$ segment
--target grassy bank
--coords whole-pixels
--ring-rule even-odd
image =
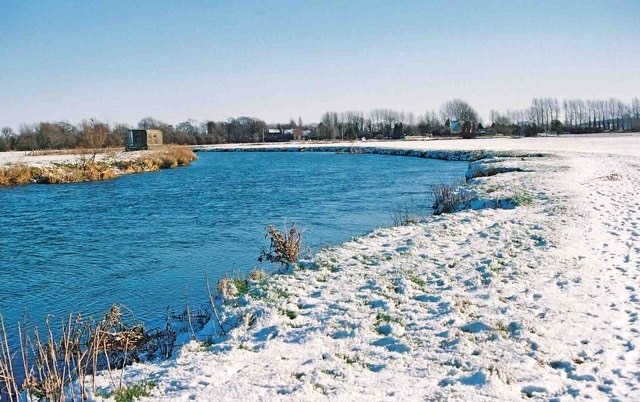
[[[82,155],[71,161],[63,163],[55,163],[49,166],[32,166],[23,163],[13,164],[0,168],[0,186],[6,186],[21,185],[33,183],[42,184],[53,184],[72,183],[113,179],[123,174],[147,172],[178,167],[188,164],[197,159],[190,147],[167,147],[166,148],[131,159],[106,158],[100,161]]]

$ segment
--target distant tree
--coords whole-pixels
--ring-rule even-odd
[[[108,124],[92,119],[83,121],[81,128],[82,134],[80,145],[84,150],[86,158],[91,161],[95,161],[96,156],[99,151],[106,146],[110,133],[110,129]]]
[[[392,139],[400,139],[404,138],[403,124],[401,123],[399,123],[394,126],[391,136]]]
[[[227,141],[239,143],[256,142],[262,138],[264,131],[268,130],[267,124],[262,120],[255,118],[242,116],[244,117],[230,118],[225,124],[225,129],[227,133]]]
[[[426,112],[420,119],[417,125],[417,131],[421,134],[436,134],[443,130],[444,126],[442,122],[438,117],[435,111],[430,110]]]
[[[166,126],[166,124],[150,116],[149,116],[140,120],[138,124],[138,128],[143,129],[159,129],[163,126]]]
[[[129,128],[127,125],[121,124],[116,124],[112,130],[110,134],[107,146],[110,147],[120,147],[124,146]]]
[[[557,133],[557,134],[561,134],[562,133],[564,128],[562,123],[560,120],[556,119],[551,122],[551,128],[550,126],[551,131]]]
[[[458,120],[462,126],[462,137],[469,138],[473,136],[475,127],[480,120],[478,114],[473,107],[463,100],[455,99],[444,103],[441,107],[440,112],[443,120],[452,118]]]
[[[640,98],[636,98],[638,97],[632,99],[631,104],[631,114],[634,119],[640,119]]]
[[[335,140],[337,137],[339,132],[338,125],[338,112],[325,112],[322,117],[321,122],[318,126],[317,134],[319,140]]]
[[[9,151],[12,149],[12,140],[14,140],[14,135],[13,130],[11,127],[5,126],[0,131],[0,152]]]
[[[227,138],[227,132],[224,123],[209,121],[206,125],[206,134],[203,142],[206,144],[211,144],[222,143],[226,142]]]

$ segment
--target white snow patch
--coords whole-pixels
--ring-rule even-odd
[[[245,306],[228,307],[226,315],[243,317],[256,311],[263,312],[249,325],[241,325],[209,347],[192,343],[183,347],[172,360],[134,365],[125,369],[128,384],[150,379],[157,383],[149,400],[357,400],[486,400],[551,399],[640,400],[640,293],[640,136],[616,138],[489,140],[464,142],[465,147],[485,146],[489,149],[532,149],[554,152],[556,156],[499,162],[522,170],[475,178],[469,183],[480,200],[516,198],[529,200],[512,209],[479,209],[432,217],[424,223],[377,230],[366,236],[319,252],[305,269],[268,279],[264,296],[249,299]],[[458,141],[399,144],[418,149],[459,149]],[[100,373],[100,385],[109,388],[109,375]]]

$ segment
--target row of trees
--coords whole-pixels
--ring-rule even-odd
[[[533,98],[531,106],[527,109],[514,111],[509,110],[504,113],[500,113],[494,110],[490,111],[490,119],[492,127],[497,127],[499,131],[525,127],[529,128],[534,127],[536,132],[550,131],[559,133],[565,131],[573,133],[601,132],[606,131],[623,131],[640,130],[640,98],[633,98],[628,105],[616,98],[591,100],[575,99],[563,100],[561,104],[556,98]]]
[[[467,138],[486,133],[533,135],[542,132],[571,132],[575,133],[632,130],[640,131],[640,98],[635,98],[628,104],[614,98],[603,100],[591,100],[571,99],[560,102],[554,98],[534,98],[529,109],[500,111],[491,110],[489,126],[484,127],[476,110],[464,100],[456,99],[443,103],[438,112],[430,109],[420,116],[390,109],[375,109],[365,113],[361,111],[325,112],[318,124],[304,125],[300,118],[297,122],[291,119],[288,123],[269,125],[261,119],[250,117],[239,117],[217,122],[202,122],[187,120],[174,126],[150,117],[143,118],[136,127],[143,129],[161,129],[166,143],[184,145],[255,142],[277,138],[283,139],[290,138],[271,134],[275,130],[282,134],[288,129],[304,129],[308,139],[326,140],[370,138],[402,138],[408,135],[424,135],[445,136],[455,134]],[[65,122],[43,122],[28,126],[22,126],[18,132],[9,127],[2,128],[0,132],[0,151],[110,147],[122,147],[129,127],[122,124],[111,125],[90,118],[76,125]]]
[[[108,147],[123,147],[129,126],[121,124],[110,125],[90,118],[76,126],[64,121],[60,122],[43,122],[32,125],[23,125],[17,133],[10,127],[3,127],[0,132],[0,151],[7,151],[12,150],[25,151],[49,149],[62,149],[83,148],[88,149]],[[194,120],[188,120],[174,126],[150,117],[141,119],[137,127],[143,129],[162,129],[165,143],[183,145],[209,144],[231,142],[255,142],[260,140],[268,128],[267,124],[262,120],[249,117],[232,118],[223,122],[211,122],[201,123]]]
[[[480,119],[476,110],[464,100],[455,99],[445,103],[441,106],[439,114],[432,110],[428,111],[422,116],[416,117],[413,113],[386,109],[374,109],[366,114],[360,111],[350,111],[341,113],[335,112],[326,112],[315,130],[312,130],[312,138],[324,140],[370,138],[382,139],[387,138],[397,139],[409,135],[451,135],[451,120],[460,122],[462,136],[472,134],[477,130]]]

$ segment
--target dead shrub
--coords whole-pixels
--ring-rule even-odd
[[[267,275],[265,270],[257,268],[255,268],[249,273],[248,278],[253,281],[259,281],[266,278]]]
[[[224,278],[219,279],[216,285],[216,289],[217,293],[221,294],[226,300],[233,297],[237,294],[237,290],[235,286],[234,280],[225,274]]]
[[[297,262],[300,251],[302,236],[302,232],[296,228],[295,224],[292,224],[289,230],[279,230],[276,226],[272,225],[267,227],[265,237],[270,239],[270,246],[268,251],[264,247],[258,259],[261,263],[264,260],[273,263],[278,263],[284,266],[288,266]]]
[[[434,204],[433,206],[435,215],[454,212],[456,211],[469,201],[471,200],[471,195],[459,184],[439,184],[431,186],[434,198]]]

